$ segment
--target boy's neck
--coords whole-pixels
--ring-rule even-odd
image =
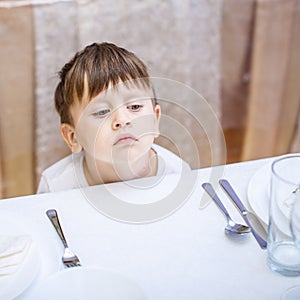
[[[89,159],[85,157],[83,161],[83,167],[85,176],[87,181],[89,185],[95,185],[100,184],[117,182],[124,181],[151,176],[155,176],[157,172],[158,164],[157,154],[151,147],[150,151],[140,158],[130,164],[126,163],[119,163],[112,165],[106,162],[100,161],[95,161],[93,158],[90,162]]]

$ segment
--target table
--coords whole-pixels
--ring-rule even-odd
[[[180,299],[196,300],[203,299],[279,299],[285,289],[300,283],[300,278],[287,278],[272,272],[266,264],[266,252],[259,247],[252,235],[244,239],[234,240],[227,237],[224,233],[225,219],[213,201],[201,209],[201,197],[205,194],[200,184],[211,179],[211,170],[218,170],[215,175],[229,180],[246,205],[247,187],[250,178],[260,168],[275,158],[268,158],[212,168],[206,168],[192,171],[197,175],[192,193],[179,209],[158,221],[138,224],[116,221],[97,211],[88,201],[81,189],[0,200],[0,211],[8,211],[14,214],[28,218],[32,224],[35,238],[54,253],[53,263],[56,267],[55,272],[62,268],[60,263],[63,247],[45,213],[47,209],[54,208],[58,211],[63,228],[71,249],[79,256],[83,265],[108,268],[122,273],[140,285],[149,299],[157,300]],[[220,188],[217,193],[236,221],[242,222],[242,218],[224,192]],[[32,299],[30,295],[34,287],[47,273],[48,264],[42,264],[42,269],[36,281],[21,295],[16,299]],[[167,175],[162,185],[153,194],[154,199],[175,183],[176,175]],[[106,186],[88,187],[96,190],[101,196]],[[118,189],[121,183],[111,185]]]

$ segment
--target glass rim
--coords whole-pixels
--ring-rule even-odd
[[[299,290],[300,292],[300,285],[296,285],[292,286],[288,288],[282,293],[281,298],[283,300],[288,299],[285,297],[289,296],[289,293],[292,292]]]
[[[295,158],[299,158],[300,160],[300,154],[287,154],[289,155],[285,155],[278,158],[272,162],[271,167],[272,174],[276,176],[276,177],[282,181],[291,185],[300,186],[300,177],[298,182],[294,182],[286,179],[281,176],[275,169],[275,165],[281,161],[286,160],[284,159]]]

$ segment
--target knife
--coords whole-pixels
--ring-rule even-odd
[[[251,229],[251,231],[256,240],[262,249],[266,249],[267,247],[267,243],[265,239],[254,229],[253,225],[253,221],[257,221],[258,226],[260,226],[260,232],[266,236],[266,233],[260,222],[258,221],[256,216],[247,210],[237,195],[228,181],[224,179],[219,180],[219,182],[222,187],[228,195],[233,201],[239,210],[246,223]],[[252,219],[252,221],[249,220]]]

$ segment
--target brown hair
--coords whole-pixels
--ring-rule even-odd
[[[81,51],[77,52],[73,58],[67,63],[64,66],[59,73],[60,81],[56,87],[54,99],[56,109],[60,116],[61,123],[72,123],[72,119],[69,110],[72,105],[76,100],[80,102],[83,97],[85,87],[86,77],[88,84],[87,90],[89,101],[110,86],[109,85],[115,86],[121,81],[125,83],[129,80],[136,80],[135,84],[144,87],[150,88],[149,74],[145,65],[135,54],[110,43],[94,43],[87,46]],[[156,100],[154,95],[153,103],[155,106]]]

